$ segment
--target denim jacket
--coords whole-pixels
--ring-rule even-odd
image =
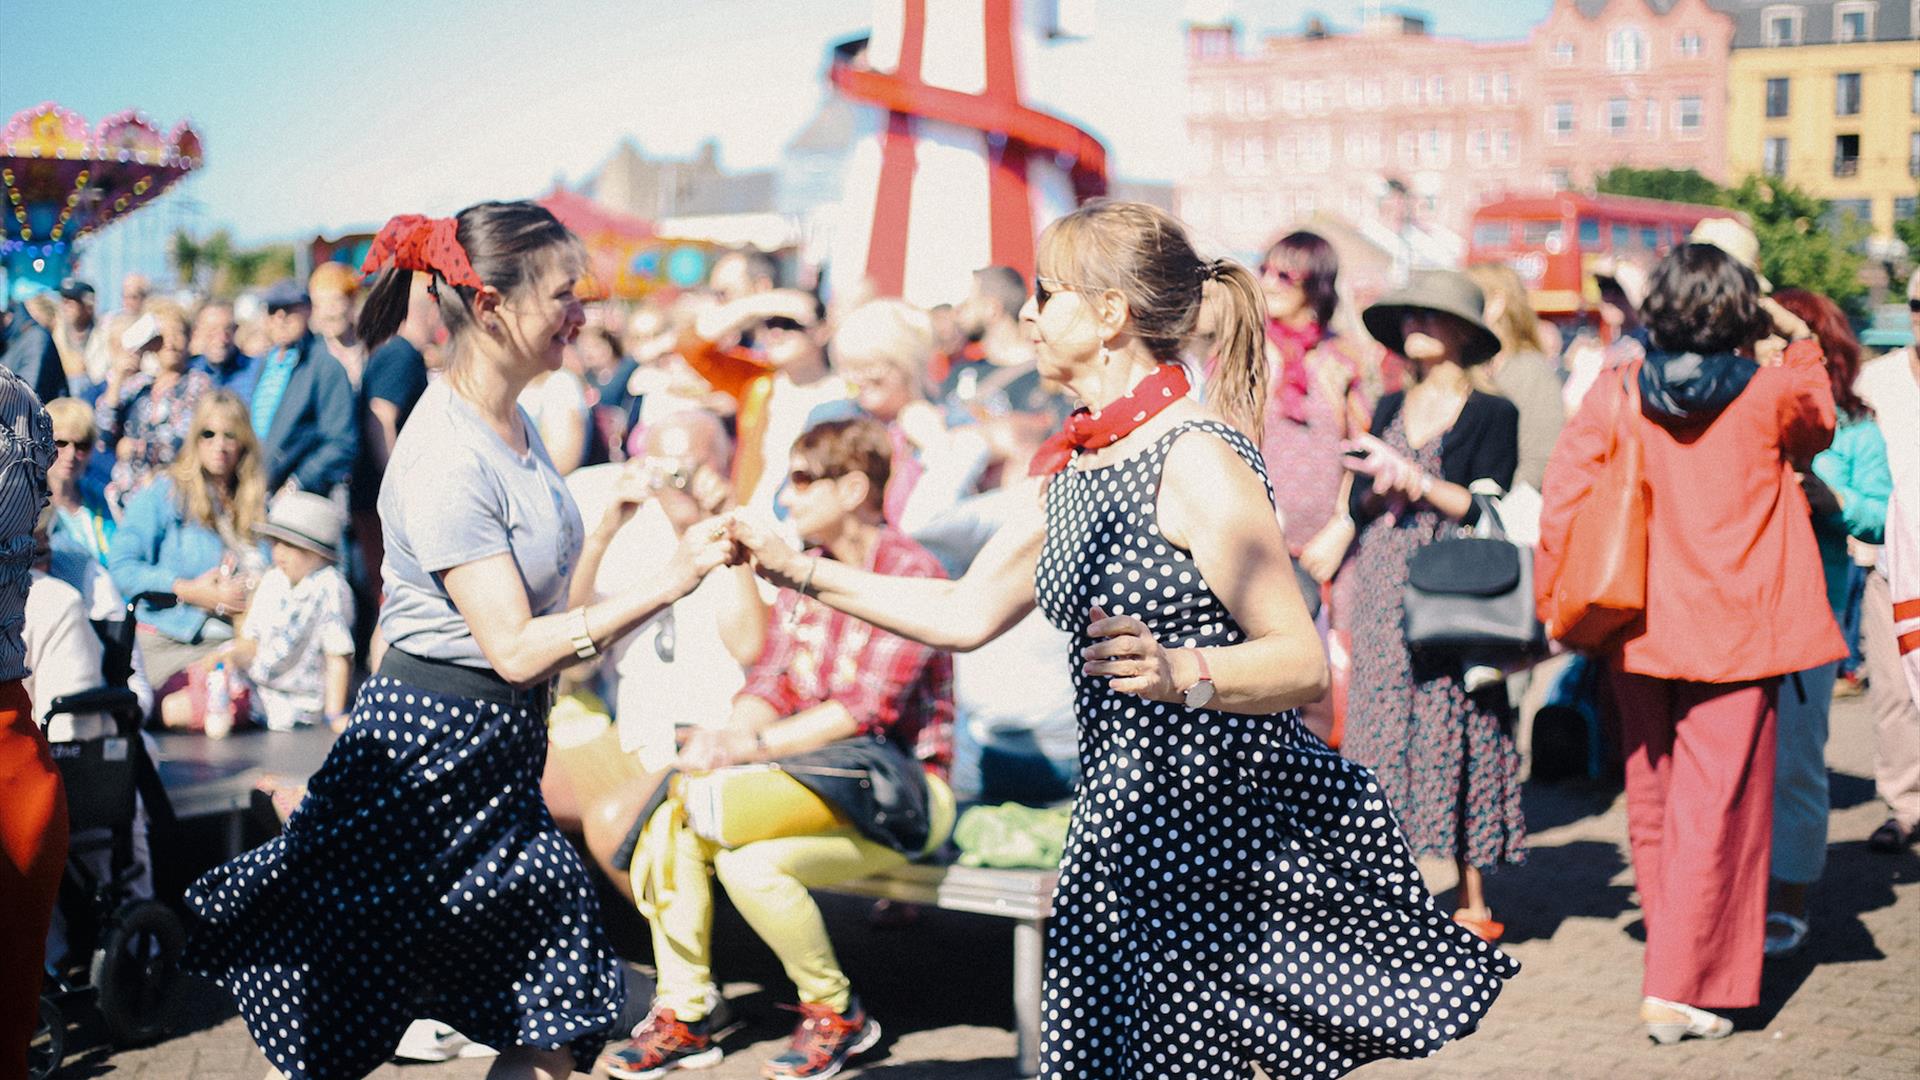
[[[176,580],[195,577],[219,566],[229,549],[219,533],[184,518],[171,476],[158,476],[128,501],[109,548],[108,569],[115,585],[127,598],[141,592],[172,592]],[[183,603],[169,609],[155,610],[142,603],[136,614],[138,621],[177,641],[192,644],[200,641],[211,615],[203,609]]]

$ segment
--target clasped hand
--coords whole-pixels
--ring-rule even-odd
[[[1408,501],[1416,501],[1423,496],[1426,480],[1424,471],[1414,462],[1373,435],[1363,433],[1342,443],[1344,467],[1349,471],[1372,478],[1372,491],[1377,496],[1397,495]]]

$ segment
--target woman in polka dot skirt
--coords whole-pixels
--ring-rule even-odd
[[[278,1074],[298,1080],[361,1078],[386,1061],[413,1017],[429,1016],[501,1051],[488,1076],[551,1079],[589,1068],[620,1013],[624,989],[619,963],[602,936],[594,890],[579,857],[556,829],[540,795],[551,677],[681,597],[733,550],[722,523],[694,526],[661,580],[639,583],[629,594],[568,610],[570,577],[584,544],[581,518],[516,396],[536,373],[553,370],[584,319],[574,288],[583,265],[581,246],[547,211],[530,203],[486,203],[450,219],[395,218],[374,242],[367,269],[380,271],[361,316],[361,337],[377,345],[404,319],[415,273],[423,273],[452,337],[449,375],[422,398],[396,444],[379,503],[385,549],[380,629],[390,648],[357,699],[352,720],[278,838],[208,873],[187,894],[195,923],[188,961],[235,994],[241,1015]],[[623,501],[595,535],[610,535],[635,505]]]
[[[1435,908],[1373,775],[1331,752],[1302,726],[1294,709],[1326,691],[1327,663],[1295,583],[1256,447],[1266,381],[1259,284],[1243,266],[1200,260],[1172,217],[1142,204],[1095,202],[1058,221],[1041,236],[1036,295],[1023,311],[1043,376],[1067,386],[1086,405],[1036,458],[1034,496],[1026,516],[1003,527],[959,582],[893,579],[798,555],[765,532],[737,522],[733,531],[767,577],[905,636],[957,651],[975,647],[1016,623],[1036,605],[1072,635],[1083,776],[1049,927],[1040,1069],[1044,1077],[1250,1077],[1256,1063],[1271,1077],[1335,1077],[1378,1057],[1421,1057],[1474,1028],[1517,965]],[[1216,363],[1203,405],[1189,398],[1181,357],[1200,323],[1214,327]]]

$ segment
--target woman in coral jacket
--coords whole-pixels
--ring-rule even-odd
[[[1536,579],[1552,583],[1564,562],[1572,518],[1602,468],[1617,403],[1636,372],[1640,414],[1630,428],[1643,446],[1649,507],[1646,613],[1610,658],[1623,721],[1629,837],[1647,933],[1641,1016],[1660,1043],[1731,1034],[1732,1022],[1707,1010],[1752,1007],[1759,998],[1768,881],[1777,696],[1782,676],[1841,658],[1846,647],[1827,609],[1809,507],[1796,475],[1832,440],[1836,408],[1819,346],[1804,322],[1762,296],[1754,273],[1714,246],[1679,246],[1656,268],[1642,312],[1653,342],[1642,365],[1605,371],[1561,436],[1547,473]],[[1765,346],[1775,334],[1790,341],[1783,353]]]

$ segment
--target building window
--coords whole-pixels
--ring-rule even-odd
[[[1860,155],[1860,136],[1856,134],[1845,134],[1835,136],[1833,171],[1834,177],[1851,177],[1857,175]]]
[[[1909,162],[1908,167],[1910,177],[1920,177],[1920,130],[1910,134]]]
[[[1428,91],[1428,98],[1430,103],[1437,104],[1445,104],[1448,99],[1448,91],[1447,80],[1442,76],[1435,76],[1429,78]]]
[[[1249,116],[1258,117],[1265,117],[1268,112],[1268,99],[1265,86],[1260,84],[1250,84],[1245,89],[1245,111]]]
[[[1801,45],[1803,12],[1801,7],[1778,5],[1764,9],[1762,16],[1765,44],[1771,48]]]
[[[1421,103],[1425,84],[1421,78],[1409,76],[1404,80],[1403,89],[1403,98],[1406,104],[1417,105]]]
[[[1477,104],[1484,103],[1489,99],[1491,88],[1491,79],[1489,75],[1482,73],[1472,75],[1470,82],[1470,101]]]
[[[1498,160],[1502,163],[1512,163],[1515,159],[1516,153],[1513,133],[1509,130],[1503,130],[1498,133],[1496,141]]]
[[[1562,40],[1555,43],[1552,50],[1552,56],[1555,63],[1565,65],[1572,63],[1575,57],[1575,47],[1571,41]]]
[[[1578,237],[1581,247],[1587,249],[1599,249],[1602,234],[1600,223],[1592,219],[1581,219],[1578,223]]]
[[[1384,104],[1384,79],[1368,79],[1364,85],[1365,104],[1371,108],[1381,108]]]
[[[1896,222],[1915,217],[1917,211],[1920,211],[1920,199],[1910,196],[1896,197],[1893,201],[1893,217]]]
[[[1499,103],[1510,103],[1513,99],[1513,84],[1511,76],[1505,73],[1495,75],[1494,86],[1494,100]],[[1920,72],[1916,72],[1916,85],[1920,87]],[[1920,90],[1916,90],[1916,101],[1920,101]],[[1920,105],[1916,105],[1916,112],[1920,112]]]
[[[1866,42],[1873,38],[1873,16],[1877,4],[1856,2],[1836,5],[1834,16],[1835,39],[1839,43]]]
[[[1417,155],[1418,151],[1417,138],[1412,132],[1401,132],[1397,139],[1397,157],[1401,165],[1407,167],[1417,166]]]
[[[1836,199],[1829,203],[1828,210],[1822,221],[1823,226],[1831,230],[1835,230],[1850,226],[1866,225],[1871,222],[1871,199]]]
[[[1550,170],[1549,175],[1550,184],[1555,191],[1564,191],[1570,189],[1572,185],[1570,171],[1564,168],[1555,168]]]
[[[1763,150],[1763,170],[1766,175],[1774,177],[1784,177],[1787,171],[1788,151],[1788,140],[1783,137],[1770,137],[1765,139]]]
[[[1835,115],[1844,116],[1858,115],[1861,108],[1861,75],[1857,73],[1840,73],[1835,76]]]
[[[1790,108],[1790,79],[1783,77],[1766,79],[1765,106],[1765,115],[1769,118],[1778,118],[1788,116]]]
[[[1676,102],[1676,116],[1674,126],[1677,133],[1684,136],[1697,136],[1700,132],[1702,124],[1702,99],[1698,97],[1681,97]]]
[[[1624,27],[1615,30],[1609,35],[1607,49],[1607,63],[1610,71],[1618,73],[1644,71],[1648,65],[1649,43],[1644,32],[1635,27]]]
[[[1451,132],[1430,129],[1423,134],[1422,159],[1425,164],[1435,167],[1443,167],[1449,164],[1451,159]]]
[[[1677,51],[1680,56],[1688,58],[1699,57],[1703,51],[1703,42],[1701,36],[1695,32],[1687,32],[1679,35],[1677,41]]]
[[[1253,136],[1245,139],[1244,159],[1247,172],[1252,175],[1261,175],[1267,171],[1266,141],[1263,137]]]
[[[1607,129],[1612,136],[1624,136],[1630,133],[1631,116],[1630,103],[1626,98],[1613,98],[1608,101],[1605,113]]]
[[[1557,140],[1564,141],[1571,139],[1575,129],[1575,106],[1570,102],[1556,102],[1549,109],[1548,123],[1549,129]]]
[[[1281,108],[1288,113],[1299,113],[1302,108],[1302,84],[1296,80],[1289,80],[1281,84],[1280,94]]]
[[[1345,96],[1347,107],[1355,109],[1362,107],[1364,100],[1363,82],[1355,78],[1346,80],[1345,89]]]
[[[1920,115],[1920,70],[1914,70],[1911,75],[1910,106],[1912,114]],[[1915,28],[1920,31],[1920,26]]]
[[[1321,80],[1314,80],[1305,86],[1305,106],[1308,112],[1318,114],[1325,111],[1328,93],[1327,84]]]
[[[1468,143],[1468,161],[1474,165],[1485,165],[1489,161],[1491,145],[1491,138],[1488,132],[1484,130],[1475,130],[1470,135]]]

